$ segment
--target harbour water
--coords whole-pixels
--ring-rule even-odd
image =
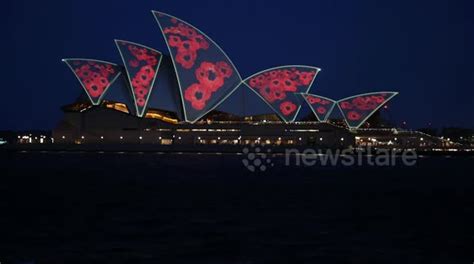
[[[243,156],[234,154],[201,154],[48,152],[1,152],[0,157],[0,263],[255,263],[472,263],[474,258],[474,179],[472,175],[473,157],[421,157],[415,166],[376,167],[366,166],[284,166],[283,157],[273,157],[268,170],[252,172],[242,164]]]

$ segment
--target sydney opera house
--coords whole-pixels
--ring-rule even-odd
[[[242,78],[232,61],[218,45],[200,30],[178,18],[159,12],[153,13],[170,53],[165,54],[150,47],[129,41],[115,40],[117,53],[122,59],[120,64],[91,59],[74,58],[63,60],[75,76],[83,91],[76,101],[63,107],[64,117],[53,131],[53,137],[57,143],[95,144],[100,143],[160,144],[164,145],[181,144],[246,144],[313,145],[331,147],[344,147],[354,144],[355,132],[366,123],[368,119],[398,93],[389,91],[373,92],[335,100],[319,95],[312,86],[320,71],[318,67],[299,65],[287,65],[264,70],[247,78]],[[314,118],[301,121],[301,107],[310,107]],[[328,122],[335,115],[342,116],[345,122]]]

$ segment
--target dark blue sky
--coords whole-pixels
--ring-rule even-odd
[[[202,0],[198,1],[182,0],[152,1],[100,0],[62,1],[6,0],[1,20],[3,36],[1,44],[3,53],[0,111],[2,117],[0,129],[13,129],[52,128],[61,117],[60,106],[72,102],[81,91],[70,71],[60,60],[65,57],[78,57],[95,58],[119,63],[120,59],[112,39],[125,39],[145,44],[166,52],[165,44],[150,11],[154,9],[175,15],[197,26],[223,47],[244,78],[265,68],[287,64],[306,64],[323,68],[311,92],[337,99],[359,93],[382,90],[395,90],[401,92],[391,105],[391,114],[396,121],[406,120],[411,128],[423,127],[430,122],[435,126],[455,125],[473,127],[474,79],[474,8],[472,1],[408,0],[387,1],[367,0],[270,0]]]

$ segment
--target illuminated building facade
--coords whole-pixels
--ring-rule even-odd
[[[281,66],[262,71],[247,78],[243,79],[226,53],[204,33],[190,24],[173,16],[158,12],[152,12],[169,50],[169,56],[147,46],[124,40],[115,40],[123,66],[96,60],[72,59],[63,60],[74,73],[86,93],[73,104],[63,107],[65,116],[53,133],[56,142],[73,143],[89,143],[106,142],[110,143],[197,144],[244,144],[261,143],[281,145],[316,144],[335,147],[348,146],[354,143],[354,134],[349,130],[359,128],[367,119],[397,93],[391,92],[371,93],[336,101],[310,92],[320,69],[312,66],[296,65]],[[237,89],[250,90],[269,111],[262,115],[255,113],[239,115],[219,109]],[[302,107],[308,105],[319,122],[296,122]],[[348,128],[327,123],[337,105],[343,115]]]

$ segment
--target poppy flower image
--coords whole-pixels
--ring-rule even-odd
[[[268,84],[268,88],[269,86],[270,90],[274,91],[275,90],[283,90],[283,84],[281,79],[277,78],[274,79],[272,79]]]
[[[208,62],[202,62],[199,68],[197,68],[195,72],[196,78],[203,88],[208,89],[212,92],[216,92],[219,88],[223,86],[224,82],[224,78],[216,65],[212,63]]]
[[[82,80],[90,78],[92,75],[92,71],[88,69],[84,69],[80,68],[75,71],[78,77]],[[84,65],[87,66],[89,65]]]
[[[361,119],[361,115],[357,112],[355,111],[351,111],[347,114],[347,118],[352,121],[357,121]]]
[[[191,103],[191,106],[196,110],[200,110],[205,109],[207,101],[211,98],[211,94],[208,90],[204,88],[199,84],[193,84],[185,90],[185,95],[184,93],[185,100],[186,100]]]
[[[170,35],[168,38],[168,42],[171,47],[176,47],[176,48],[180,46],[182,41],[180,37],[175,35]]]
[[[106,71],[110,74],[114,74],[115,73],[115,69],[110,65],[106,65]]]
[[[321,100],[320,104],[323,105],[328,105],[332,103],[328,100],[323,100],[325,99]]]
[[[266,87],[264,88],[259,89],[259,93],[267,102],[272,103],[277,99],[275,98],[273,93],[269,87]]]
[[[146,61],[148,65],[152,66],[156,66],[158,62],[157,58],[155,57],[157,56],[151,56],[147,58]]]
[[[377,105],[373,100],[372,102],[371,97],[367,97],[361,96],[359,97],[357,97],[352,100],[352,104],[357,108],[355,109],[364,110],[372,110],[376,108],[377,106]]]
[[[136,102],[137,106],[142,107],[144,107],[146,103],[146,100],[143,98],[137,98]]]
[[[178,25],[165,28],[163,32],[166,36],[167,34],[168,44],[171,47],[176,48],[175,62],[182,66],[183,68],[188,70],[193,67],[197,58],[199,50],[207,50],[209,47],[209,43],[203,35],[202,35],[195,29],[182,23],[178,23]]]
[[[190,39],[191,39],[198,35],[198,34],[195,29],[188,27],[186,27],[186,29],[184,31],[185,36],[189,38]]]
[[[275,97],[275,100],[284,100],[286,97],[286,93],[282,90],[274,89],[276,90],[272,90],[272,95],[274,99]]]
[[[101,96],[104,90],[104,86],[103,86],[99,84],[93,80],[90,81],[86,83],[86,89],[91,97],[96,98]]]
[[[206,50],[209,48],[209,42],[201,35],[196,35],[193,40],[198,44],[201,49]]]
[[[139,47],[135,45],[130,44],[128,47],[128,48],[131,53],[137,60],[142,61],[146,60],[148,57],[147,53],[147,49]]]
[[[280,111],[281,111],[283,115],[288,116],[295,112],[297,110],[297,106],[291,102],[287,101],[286,101],[280,104]]]
[[[194,51],[190,51],[186,52],[178,52],[175,59],[176,59],[176,63],[177,63],[183,67],[185,69],[191,69],[194,65],[195,61],[197,58],[197,53]]]
[[[138,87],[134,90],[136,97],[141,98],[145,98],[145,97],[148,93],[148,89],[144,87]]]
[[[132,68],[136,68],[140,65],[139,61],[135,60],[131,60],[130,59],[129,64]]]
[[[153,77],[155,74],[156,73],[154,68],[152,66],[148,65],[141,67],[140,73],[142,73],[146,75],[148,75],[148,77]]]
[[[95,79],[94,78],[94,82],[104,87],[107,87],[109,84],[109,82],[107,78],[103,77],[99,77]]]
[[[308,101],[311,105],[316,104],[321,102],[321,99],[317,97],[311,96],[309,96],[307,97]]]
[[[230,78],[233,74],[233,69],[226,62],[222,61],[217,63],[216,64],[217,69],[221,76],[222,76],[225,78]]]
[[[318,107],[316,111],[320,114],[325,114],[327,112],[326,108],[322,107]]]
[[[385,102],[385,98],[382,96],[373,96],[371,97],[373,101],[374,101],[378,104],[381,104]]]
[[[283,81],[282,83],[284,91],[289,92],[297,92],[297,87],[295,82],[288,78],[284,80]]]
[[[266,88],[261,88],[259,91],[259,93],[267,102],[272,103],[273,103],[278,100],[284,99],[284,93],[280,92],[276,92],[272,91],[269,87],[264,87]]]
[[[249,84],[251,88],[260,89],[264,88],[265,84],[265,82],[256,77],[257,78],[254,78],[250,79]]]
[[[141,71],[136,75],[135,79],[136,78],[139,84],[139,85],[144,86],[149,86],[151,82],[153,77],[147,73],[142,71]]]
[[[111,65],[105,63],[94,61],[76,60],[71,63],[73,71],[81,82],[90,97],[96,99],[102,96],[106,88],[110,85],[111,79],[111,74],[116,72],[115,68]]]
[[[288,116],[298,109],[298,106],[294,103],[289,101],[281,102],[288,98],[288,93],[305,92],[309,89],[309,84],[311,84],[315,76],[316,71],[305,71],[300,68],[292,67],[274,69],[266,71],[254,76],[247,81],[247,83],[251,88],[255,89],[262,98],[267,102],[273,105],[274,108],[280,109],[284,116]],[[311,101],[311,104],[315,104],[319,102],[319,98],[307,96],[307,99]],[[300,79],[300,76],[303,80],[303,83]]]
[[[134,96],[135,100],[135,104],[139,111],[137,115],[142,115],[147,103],[147,97],[150,95],[153,83],[155,79],[158,68],[157,67],[162,55],[158,52],[150,48],[141,45],[123,41],[118,42],[123,46],[120,50],[123,55],[122,58],[126,63],[127,73]],[[128,61],[125,61],[127,57]]]
[[[178,53],[181,52],[186,52],[193,51],[195,52],[200,49],[200,45],[198,43],[188,40],[184,40],[186,41],[181,41],[180,45],[178,47]]]
[[[344,101],[340,103],[340,105],[341,109],[348,110],[353,109],[353,107],[351,103],[347,101]]]
[[[140,79],[136,77],[132,79],[132,85],[134,89],[137,87],[143,86],[142,85],[142,83]]]
[[[299,81],[300,81],[302,85],[310,85],[315,76],[315,72],[300,72],[299,75]]]

